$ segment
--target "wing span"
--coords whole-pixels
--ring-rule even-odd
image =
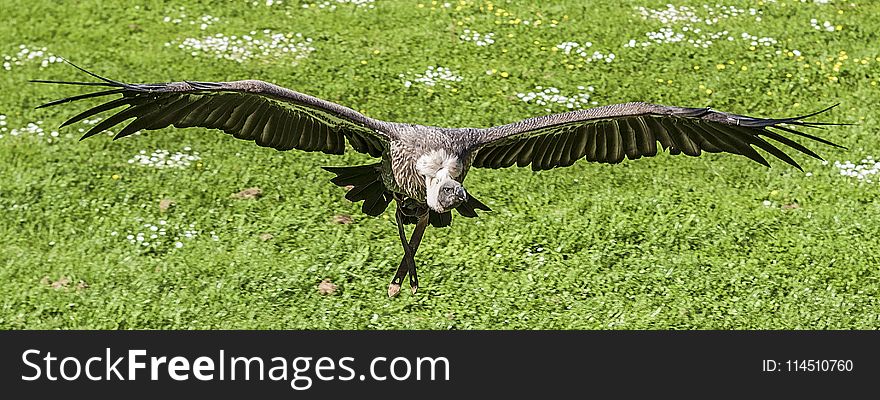
[[[543,170],[571,165],[583,158],[589,161],[607,163],[620,163],[624,158],[633,159],[655,156],[658,151],[657,143],[671,154],[700,155],[702,151],[714,153],[724,152],[742,155],[764,165],[770,165],[754,148],[761,149],[798,169],[802,169],[791,157],[765,139],[770,139],[815,158],[822,159],[816,153],[780,133],[786,133],[806,138],[836,147],[843,148],[827,140],[793,129],[793,127],[819,128],[828,125],[849,125],[842,124],[802,121],[806,118],[828,111],[836,105],[811,114],[796,117],[776,119],[756,118],[716,111],[709,108],[682,108],[643,103],[625,103],[534,118],[482,130],[472,149],[474,153],[473,167],[500,168],[531,165],[533,170]]]
[[[262,81],[250,80],[227,82],[196,82],[190,81],[150,84],[128,84],[101,77],[78,67],[101,82],[75,82],[36,80],[31,82],[42,83],[106,87],[107,89],[52,101],[37,108],[43,108],[91,98],[102,98],[121,95],[80,113],[63,123],[62,127],[120,107],[127,106],[102,120],[85,133],[82,139],[88,138],[130,119],[134,119],[114,135],[114,140],[130,135],[140,130],[156,130],[172,125],[179,128],[196,127],[219,129],[240,139],[251,140],[261,146],[284,150],[297,149],[307,151],[319,151],[330,154],[344,154],[345,138],[356,151],[379,158],[391,138],[385,122],[369,118],[349,108]]]

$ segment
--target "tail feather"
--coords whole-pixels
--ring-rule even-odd
[[[432,210],[429,213],[429,223],[434,227],[440,228],[450,226],[452,221],[452,215],[449,211],[442,213],[438,213]]]
[[[372,216],[377,216],[382,214],[387,208],[393,198],[390,192],[387,191],[381,180],[380,170],[381,164],[377,163],[375,164],[347,167],[322,167],[323,169],[336,175],[330,182],[342,187],[353,186],[344,197],[354,202],[363,201],[362,210],[365,214]]]

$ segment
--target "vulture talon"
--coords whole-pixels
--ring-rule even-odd
[[[412,295],[416,293],[419,285],[418,284],[418,278],[416,273],[416,269],[414,264],[414,262],[410,271],[409,272],[411,289],[412,291]]]
[[[475,210],[490,210],[467,192],[462,184],[470,168],[532,167],[536,171],[573,165],[579,160],[613,164],[628,160],[654,156],[666,150],[672,155],[725,152],[743,156],[768,166],[758,149],[794,167],[801,167],[781,149],[788,149],[821,159],[816,153],[789,138],[794,136],[841,148],[830,141],[795,129],[847,124],[804,121],[831,109],[789,118],[756,118],[704,108],[687,108],[638,102],[609,105],[525,119],[517,122],[486,128],[449,128],[376,120],[345,106],[262,81],[203,82],[191,81],[150,84],[129,84],[104,78],[75,66],[101,82],[33,80],[38,83],[90,87],[100,86],[108,89],[59,99],[40,106],[49,107],[75,103],[85,99],[105,98],[104,103],[84,111],[65,122],[63,126],[106,112],[111,113],[82,137],[87,138],[132,119],[117,136],[125,136],[139,130],[154,130],[170,127],[200,127],[220,130],[231,136],[278,150],[298,150],[340,155],[349,147],[382,161],[361,167],[331,167],[325,169],[338,175],[331,182],[350,188],[346,198],[363,202],[363,212],[378,217],[394,199],[396,203],[396,219],[404,256],[387,290],[390,297],[397,296],[408,273],[413,294],[418,289],[415,256],[428,223],[441,228],[451,223],[451,210],[456,209],[464,217],[477,217]],[[403,225],[416,224],[408,242]]]
[[[388,289],[388,297],[391,298],[396,297],[399,293],[401,289],[401,285],[392,282],[389,286]]]
[[[388,292],[390,297],[394,297],[398,295],[400,291],[403,281],[408,271],[407,265],[403,259],[398,269],[389,286]]]

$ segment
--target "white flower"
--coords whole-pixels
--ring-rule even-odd
[[[593,86],[578,86],[578,92],[571,94],[565,94],[556,87],[551,87],[535,86],[535,91],[524,93],[517,93],[516,97],[527,103],[534,103],[541,106],[556,105],[564,107],[567,109],[579,109],[591,104],[596,104],[596,101],[590,101],[590,93],[594,91]],[[553,108],[545,108],[549,113]]]
[[[880,172],[880,161],[874,160],[873,156],[867,156],[857,164],[850,161],[846,161],[842,162],[838,161],[834,161],[834,166],[839,169],[840,175],[856,178],[856,180],[868,183],[873,183],[878,180]]]
[[[292,34],[273,33],[267,29],[260,33],[253,31],[240,37],[236,36],[227,36],[221,33],[201,38],[187,38],[181,41],[177,47],[188,52],[194,56],[206,56],[239,62],[243,62],[253,59],[279,58],[292,56],[295,61],[306,57],[316,49],[312,45],[313,39],[305,37],[300,33]]]
[[[810,21],[810,25],[816,30],[822,31],[823,30],[829,32],[834,32],[836,29],[834,25],[829,21],[825,21],[821,24],[820,25],[817,19],[811,19]]]
[[[337,5],[346,5],[348,4],[353,5],[357,8],[371,9],[375,8],[375,0],[336,0],[334,1],[327,0],[317,3],[306,3],[302,5],[302,8],[313,8],[324,9],[332,11],[337,9]]]
[[[493,38],[495,34],[494,33],[480,34],[479,32],[473,31],[469,29],[464,29],[463,34],[459,36],[460,39],[467,42],[473,42],[478,46],[482,47],[491,45],[495,42]]]
[[[146,151],[142,150],[132,158],[128,160],[129,164],[137,163],[143,166],[148,166],[156,168],[184,168],[190,166],[193,161],[201,160],[198,152],[189,153],[181,152],[170,153],[168,150],[157,149],[149,155],[146,154]]]
[[[419,83],[426,86],[436,86],[438,83],[443,85],[446,88],[451,88],[451,82],[459,82],[463,79],[461,76],[457,75],[450,69],[443,67],[428,66],[425,72],[421,74],[416,74],[412,80],[404,80],[404,86],[408,88],[412,86],[415,83]],[[400,74],[399,77],[406,78],[406,74]]]

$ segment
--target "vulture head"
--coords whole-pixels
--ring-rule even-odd
[[[467,200],[467,193],[462,184],[454,180],[447,180],[439,185],[439,191],[437,199],[437,204],[442,209],[434,209],[438,212],[445,212],[455,208]]]
[[[461,183],[455,179],[461,175],[462,165],[457,156],[443,149],[430,151],[418,158],[416,165],[417,172],[424,177],[426,189],[426,202],[431,209],[438,213],[444,213],[457,207],[468,199],[467,193]]]

